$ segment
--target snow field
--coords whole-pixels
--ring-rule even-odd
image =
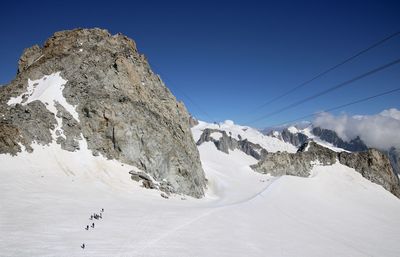
[[[314,257],[329,256],[391,256],[400,257],[400,201],[380,186],[372,183],[350,168],[337,164],[325,167],[315,165],[310,178],[286,176],[278,178],[256,173],[250,169],[249,165],[256,163],[255,159],[235,149],[228,154],[218,151],[210,141],[198,147],[202,164],[208,180],[208,189],[204,198],[198,199],[177,195],[167,199],[162,198],[159,191],[141,188],[140,183],[131,180],[128,172],[135,168],[100,156],[94,157],[88,149],[85,140],[81,140],[80,152],[66,152],[55,143],[48,146],[34,145],[34,153],[22,152],[16,156],[0,155],[2,178],[0,182],[0,242],[1,256],[69,256],[174,256],[297,256]],[[220,125],[237,134],[254,139],[276,150],[290,149],[286,144],[262,137],[254,131],[228,123]],[[85,230],[85,226],[91,223],[89,215],[105,208],[103,219],[95,222],[95,229]],[[194,138],[201,136],[201,128],[210,125],[203,123],[193,129]],[[81,250],[82,242],[87,246]]]

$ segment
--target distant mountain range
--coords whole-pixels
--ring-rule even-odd
[[[266,135],[277,138],[283,141],[291,144],[297,147],[299,147],[303,144],[311,139],[314,140],[325,142],[337,148],[352,152],[359,152],[368,150],[369,147],[357,136],[349,141],[343,140],[336,132],[332,130],[314,126],[310,123],[308,126],[300,125],[301,126],[294,125],[287,127],[282,127],[278,130],[274,130],[266,129],[262,130]],[[388,150],[382,149],[378,149],[387,155],[396,174],[400,174],[400,151],[397,147],[393,147]]]

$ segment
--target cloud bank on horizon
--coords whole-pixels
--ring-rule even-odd
[[[393,147],[400,147],[400,111],[395,108],[385,110],[378,114],[374,115],[360,115],[350,116],[346,114],[335,116],[329,113],[323,113],[317,116],[314,121],[314,125],[317,126],[335,131],[343,140],[351,140],[358,136],[370,147],[387,150]]]

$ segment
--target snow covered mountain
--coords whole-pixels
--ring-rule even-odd
[[[265,133],[270,136],[275,137],[291,144],[298,147],[310,139],[317,141],[321,144],[331,147],[337,147],[337,148],[349,151],[364,151],[368,149],[364,142],[358,137],[356,137],[348,142],[339,137],[335,131],[314,126],[311,124],[308,126],[303,128],[299,128],[293,125],[282,129],[280,131],[276,130],[270,130]]]
[[[298,127],[293,125],[279,130],[264,130],[264,134],[274,137],[298,147],[299,147],[308,140],[312,140],[322,145],[335,151],[342,151],[359,152],[368,150],[368,146],[362,141],[359,135],[357,135],[353,138],[347,141],[341,138],[335,131],[310,124],[307,127]],[[394,171],[400,176],[400,156],[398,147],[393,146],[388,149],[378,149],[387,155]]]
[[[174,256],[317,256],[400,256],[400,215],[399,184],[386,156],[375,150],[352,153],[327,142],[307,129],[289,128],[284,136],[280,133],[265,135],[250,127],[237,125],[232,121],[214,124],[195,120],[168,90],[157,75],[153,73],[144,57],[138,53],[134,42],[122,35],[111,35],[101,29],[83,30],[57,32],[43,47],[35,46],[26,50],[20,60],[18,75],[10,85],[0,88],[0,256],[59,256]]]
[[[128,171],[134,167],[93,155],[83,144],[78,152],[64,151],[57,144],[50,145],[53,155],[42,146],[37,146],[32,153],[23,152],[15,156],[0,154],[3,178],[0,182],[1,207],[0,212],[0,248],[4,256],[257,256],[398,256],[400,252],[398,241],[400,234],[400,200],[380,186],[367,180],[354,170],[337,162],[330,166],[314,165],[308,177],[287,176],[275,177],[255,172],[249,167],[259,161],[237,149],[225,153],[217,149],[213,142],[205,142],[198,146],[201,161],[208,180],[206,195],[202,199],[173,195],[168,199],[162,198],[156,190],[147,190],[130,178]],[[294,150],[291,145],[270,137],[263,136],[255,130],[227,122],[218,125],[201,122],[191,129],[196,142],[206,127],[223,129],[234,136],[249,137],[259,144],[267,145],[271,141],[270,151]],[[88,218],[95,212],[99,214],[104,207],[103,218],[93,221]],[[84,229],[94,221],[95,228]],[[83,242],[86,249],[80,249]]]
[[[382,186],[396,196],[400,198],[400,185],[399,178],[394,171],[387,156],[375,149],[367,149],[361,152],[350,152],[331,145],[310,133],[310,127],[300,130],[295,127],[290,127],[284,130],[279,134],[273,132],[272,136],[264,135],[252,128],[235,125],[231,120],[218,125],[202,124],[201,123],[197,126],[202,133],[197,142],[197,146],[207,142],[212,142],[218,150],[229,154],[229,151],[237,149],[253,157],[260,162],[251,166],[256,171],[263,173],[270,174],[274,176],[291,175],[305,177],[310,176],[312,168],[317,164],[327,166],[335,164],[337,162],[350,167],[361,173],[363,177]],[[289,148],[289,142],[293,144],[305,139],[298,149]],[[342,145],[354,147],[354,143]],[[262,146],[274,145],[275,147],[266,148]],[[285,139],[290,140],[285,143]],[[331,132],[330,134],[337,135]]]

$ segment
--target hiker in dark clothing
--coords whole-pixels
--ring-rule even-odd
[[[89,229],[89,225],[87,225],[85,229],[88,230]]]
[[[93,224],[92,222],[92,228],[96,227],[95,226],[94,222]]]
[[[81,246],[82,249],[85,249],[85,245],[84,242]]]
[[[93,220],[93,215],[91,215],[90,220]]]
[[[102,207],[101,212],[104,212],[104,208],[103,209]]]

